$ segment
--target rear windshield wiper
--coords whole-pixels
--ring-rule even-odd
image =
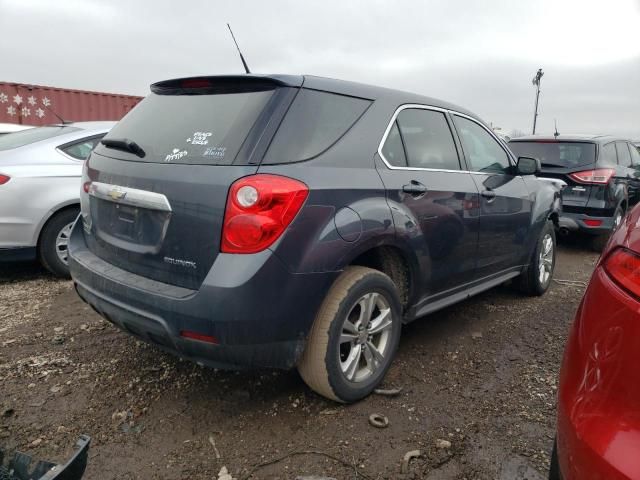
[[[564,168],[567,168],[563,165],[562,165],[551,163],[541,163],[541,166],[544,167]]]
[[[145,151],[135,142],[125,138],[120,139],[102,139],[100,143],[104,145],[105,147],[115,149],[126,151],[134,154],[142,158],[146,155]]]

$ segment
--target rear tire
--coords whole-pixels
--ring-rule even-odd
[[[555,230],[552,221],[547,221],[541,232],[537,242],[530,263],[519,277],[518,287],[524,293],[531,296],[541,296],[547,291],[552,281],[556,260],[556,243]]]
[[[595,252],[600,253],[603,251],[612,233],[615,232],[622,222],[623,217],[624,219],[625,212],[622,206],[618,206],[614,213],[613,221],[614,225],[610,233],[596,236],[592,239],[591,243],[591,247]]]
[[[304,353],[298,367],[300,374],[309,387],[324,397],[343,403],[351,403],[367,397],[382,380],[391,364],[399,343],[402,319],[400,301],[396,286],[388,276],[376,270],[358,266],[347,268],[335,282],[326,297],[313,324]]]
[[[549,480],[562,480],[562,477],[560,473],[560,469],[558,460],[557,449],[557,442],[555,439],[554,442],[550,461]]]
[[[59,212],[49,219],[42,230],[38,246],[39,258],[42,265],[48,270],[55,275],[64,278],[70,278],[68,263],[68,243],[71,227],[79,214],[79,210],[75,208],[70,208]]]

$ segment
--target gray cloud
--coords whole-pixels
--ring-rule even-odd
[[[530,81],[538,67],[544,68],[538,129],[549,134],[557,117],[560,131],[613,133],[640,139],[640,43],[637,36],[640,23],[640,0],[623,0],[605,5],[595,1],[561,1],[515,2],[507,0],[485,1],[338,1],[306,2],[279,0],[267,2],[240,0],[229,2],[198,0],[168,1],[132,0],[0,0],[0,80],[145,95],[152,81],[179,76],[240,72],[241,66],[224,24],[230,21],[252,70],[264,73],[310,73],[404,89],[456,102],[506,130],[531,131],[534,91]]]

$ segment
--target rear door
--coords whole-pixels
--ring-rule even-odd
[[[245,80],[204,79],[179,81],[156,84],[154,91],[113,128],[91,155],[87,163],[86,177],[88,196],[83,198],[83,214],[85,218],[85,237],[90,250],[108,262],[128,271],[163,282],[194,289],[200,285],[219,252],[223,217],[229,187],[238,178],[255,173],[259,159],[296,90],[250,77]]]
[[[527,187],[521,176],[515,175],[514,166],[506,149],[488,129],[470,117],[453,114],[454,123],[461,141],[467,163],[480,194],[480,216],[477,273],[479,277],[486,277],[522,264],[525,260],[523,246],[527,243],[531,219],[532,204]]]
[[[422,264],[422,279],[427,286],[429,295],[436,294],[471,281],[475,271],[475,257],[477,244],[478,214],[478,191],[469,173],[462,169],[458,151],[447,116],[443,111],[426,107],[412,106],[400,110],[389,127],[379,153],[385,164],[379,169],[392,209],[397,230],[408,237]]]

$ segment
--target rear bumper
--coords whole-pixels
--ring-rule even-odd
[[[294,274],[288,271],[279,259],[268,250],[254,255],[219,255],[199,290],[191,290],[159,282],[125,271],[106,262],[89,251],[85,242],[81,226],[76,225],[72,233],[69,248],[69,265],[76,289],[81,298],[105,318],[128,333],[186,359],[216,368],[267,367],[278,368],[293,368],[302,354],[308,332],[325,295],[338,273]],[[182,331],[190,331],[216,338],[216,344],[182,337]]]
[[[557,448],[559,463],[564,480],[604,479],[611,480],[626,480],[640,478],[640,419],[637,402],[640,397],[637,363],[640,340],[640,315],[637,302],[613,283],[601,267],[597,267],[578,311],[568,339],[561,370],[558,399]]]
[[[562,212],[560,217],[558,226],[561,230],[566,228],[566,231],[584,233],[594,235],[600,235],[609,233],[613,227],[613,216],[600,217],[598,216],[593,216],[582,213],[572,213]],[[596,226],[588,225],[585,221],[593,221],[600,224]]]

